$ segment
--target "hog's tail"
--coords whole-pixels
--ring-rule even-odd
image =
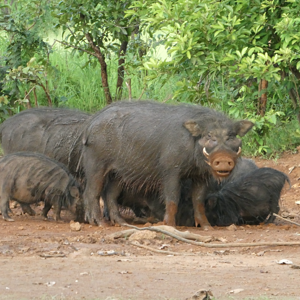
[[[87,145],[88,143],[88,136],[89,136],[88,132],[88,128],[86,128],[83,130],[82,139],[82,143],[83,145]]]
[[[286,183],[287,181],[289,185],[289,189],[291,189],[292,185],[291,187],[291,182],[288,176],[285,174],[286,178],[285,177],[286,181]]]

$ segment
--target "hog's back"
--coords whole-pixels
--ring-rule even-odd
[[[24,111],[8,119],[2,124],[0,129],[2,138],[2,147],[5,154],[23,151],[29,151],[41,153],[62,163],[68,167],[73,175],[76,171],[77,165],[80,158],[82,145],[81,139],[84,125],[89,116],[88,114],[74,110],[62,109],[38,108]]]

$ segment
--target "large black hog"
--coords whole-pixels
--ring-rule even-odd
[[[165,206],[158,192],[149,193],[146,195],[142,193],[137,193],[127,188],[122,190],[122,192],[118,198],[118,204],[124,207],[128,207],[132,209],[136,216],[136,220],[140,222],[144,221],[147,222],[163,221],[165,210]],[[180,199],[176,216],[176,224],[180,226],[194,226],[194,212],[192,202],[192,181],[188,179],[181,182],[181,192]],[[217,193],[227,184],[236,180],[237,180],[251,172],[258,169],[253,160],[242,158],[238,158],[235,167],[229,176],[225,178],[220,182],[213,177],[210,177],[207,184],[207,194]],[[104,202],[112,201],[108,198],[113,192],[114,188],[114,179],[110,178],[105,185],[102,195]],[[211,207],[207,204],[206,211],[208,211],[209,218],[212,211]],[[222,223],[222,216],[220,216],[221,220],[219,221],[214,220],[213,225]],[[235,209],[232,213],[238,219],[239,214]],[[110,216],[108,211],[108,215],[113,221],[116,216]],[[228,212],[225,214],[229,214],[232,212]],[[118,181],[115,184],[120,184]],[[235,188],[234,183],[233,186]]]
[[[0,128],[1,142],[4,154],[7,154],[22,151],[36,152],[41,153],[62,163],[67,166],[72,175],[79,179],[82,183],[84,175],[80,163],[82,147],[82,136],[85,123],[90,115],[76,110],[52,108],[35,108],[26,110],[11,117],[2,123]],[[84,220],[83,203],[78,202],[76,210],[76,220],[83,222]],[[35,212],[28,206],[21,205],[24,212],[27,212],[32,215]]]
[[[252,122],[245,120],[234,122],[219,112],[203,107],[191,105],[169,105],[158,103],[141,101],[139,102],[117,102],[107,107],[95,115],[90,121],[84,135],[83,163],[87,180],[84,196],[86,219],[91,223],[101,223],[99,200],[107,175],[113,173],[115,178],[122,184],[114,184],[109,196],[112,200],[107,203],[110,212],[118,206],[110,207],[111,202],[117,204],[117,199],[123,188],[129,187],[134,190],[144,192],[159,191],[164,199],[166,210],[164,221],[167,225],[175,226],[175,218],[180,195],[180,181],[188,178],[193,181],[192,189],[195,225],[200,224],[202,228],[208,228],[209,224],[204,211],[204,197],[206,190],[206,181],[211,172],[216,178],[222,178],[228,176],[234,167],[241,150],[241,140],[235,136],[244,136],[253,126]],[[115,222],[124,223],[123,219],[115,211]]]
[[[33,108],[21,112],[9,118],[3,122],[0,128],[1,142],[4,154],[7,154],[22,151],[36,152],[41,153],[62,163],[67,166],[71,173],[75,176],[80,177],[80,173],[81,169],[79,165],[82,147],[82,137],[84,124],[90,115],[76,110],[53,108]]]
[[[79,185],[64,165],[53,160],[41,154],[28,152],[20,152],[7,155],[0,159],[0,207],[4,220],[9,221],[14,221],[8,215],[10,199],[17,201],[25,206],[43,200],[45,203],[42,214],[46,219],[48,212],[53,205],[55,214],[54,215],[54,220],[60,220],[61,206],[70,208],[80,199]]]
[[[281,172],[271,168],[260,168],[249,173],[226,184],[217,192],[209,194],[205,200],[206,215],[211,225],[226,226],[233,224],[257,224],[263,222],[273,222],[275,218],[274,213],[278,213],[279,209],[279,201],[281,192],[286,182],[291,183],[287,175]]]

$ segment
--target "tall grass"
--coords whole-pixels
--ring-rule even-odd
[[[75,54],[65,50],[59,49],[51,53],[50,60],[51,64],[55,69],[48,74],[48,78],[50,89],[55,99],[55,104],[59,106],[65,106],[90,112],[94,112],[104,107],[106,103],[104,92],[102,87],[100,65],[96,60],[89,62],[86,54],[81,55]],[[170,80],[164,85],[158,82],[154,85],[145,85],[144,76],[146,75],[141,71],[137,69],[135,73],[130,76],[131,80],[132,99],[154,99],[159,101],[163,101],[170,98],[175,89],[175,83],[176,79]],[[115,98],[117,77],[117,59],[113,59],[107,60],[108,68],[109,87],[112,97]],[[122,98],[128,100],[128,90],[124,82]],[[41,104],[46,101],[42,91],[39,91],[39,97]],[[125,81],[129,78],[126,76]]]
[[[105,98],[101,82],[101,75],[99,67],[88,64],[84,67],[83,67],[87,60],[86,56],[72,55],[69,51],[60,50],[54,52],[50,57],[51,65],[55,67],[56,71],[55,70],[49,74],[49,79],[50,89],[55,98],[55,104],[59,106],[65,106],[91,112],[101,108],[105,105]]]
[[[90,112],[94,112],[104,107],[106,103],[104,92],[102,86],[100,63],[94,58],[90,60],[86,53],[81,54],[72,52],[71,50],[65,50],[58,45],[52,49],[53,51],[49,54],[50,65],[47,69],[45,79],[48,83],[50,95],[53,102],[54,106],[75,108]],[[145,72],[135,68],[130,76],[131,82],[132,99],[152,99],[160,101],[164,101],[170,98],[175,89],[175,85],[176,79],[170,80],[164,85],[159,81],[151,85],[145,81]],[[118,60],[112,56],[106,60],[110,92],[114,100],[116,92],[117,74]],[[36,92],[39,106],[48,105],[47,97],[41,87],[37,87]],[[0,58],[6,55],[5,53],[8,43],[8,38],[0,36]],[[32,88],[27,84],[19,84],[21,94],[20,100],[24,100],[26,90],[27,92]],[[127,87],[124,81],[122,99],[128,99],[129,95]],[[30,95],[30,101],[33,107],[35,100],[32,92]],[[127,81],[129,75],[126,75],[125,81]],[[38,61],[42,57],[36,57]]]

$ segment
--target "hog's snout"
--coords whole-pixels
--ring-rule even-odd
[[[238,156],[239,156],[241,152],[240,146],[238,150],[235,154],[235,152],[226,152],[218,151],[212,154],[208,154],[205,148],[203,148],[203,152],[207,159],[208,159],[207,163],[211,166],[213,175],[218,178],[225,177],[229,176],[232,170],[234,169],[236,160]]]
[[[228,176],[235,166],[235,164],[234,160],[229,157],[223,156],[225,157],[219,157],[216,159],[212,161],[211,165],[212,169],[216,172],[218,176],[223,177],[224,177]]]

